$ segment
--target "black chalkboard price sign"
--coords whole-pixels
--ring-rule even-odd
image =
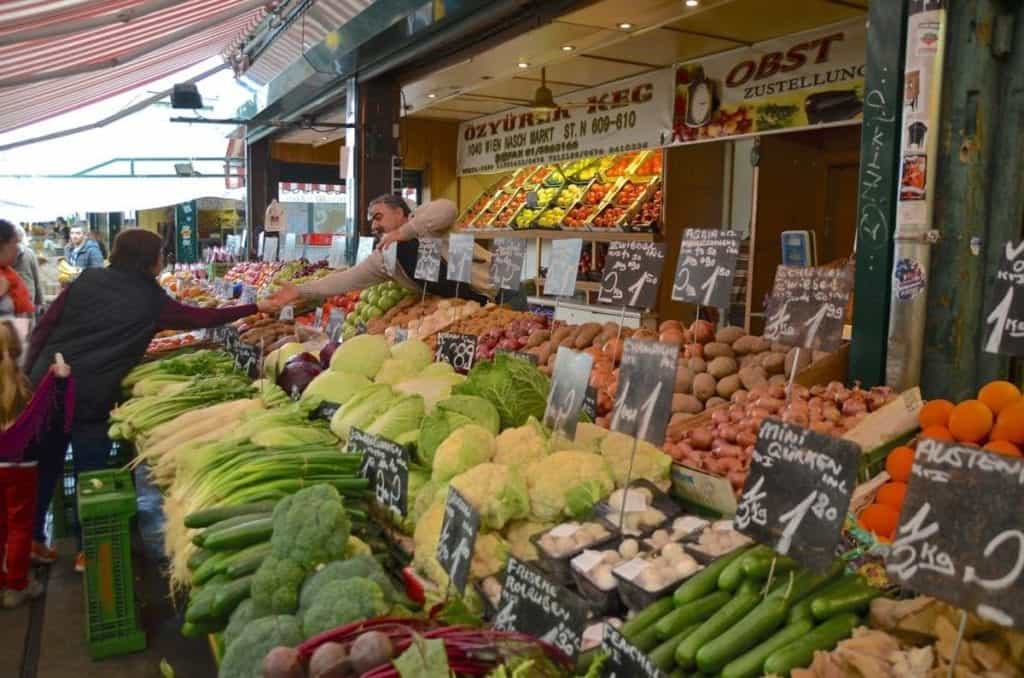
[[[548,396],[544,418],[544,424],[570,441],[575,439],[577,425],[586,395],[593,359],[589,354],[563,347],[559,347],[556,357],[552,383]]]
[[[449,234],[447,278],[451,281],[456,281],[467,284],[471,282],[474,245],[474,240],[472,234],[460,233]]]
[[[328,421],[332,419],[334,415],[340,407],[339,403],[327,401],[322,401],[316,410],[317,416]]]
[[[538,571],[513,557],[508,562],[504,584],[494,625],[497,630],[518,632],[528,634],[557,647],[570,657],[575,657],[579,651],[588,611],[587,604],[575,594],[549,580]]]
[[[435,362],[448,362],[454,370],[460,373],[466,373],[471,369],[474,362],[477,339],[474,335],[455,333],[438,333],[435,355]]]
[[[437,551],[437,558],[457,591],[464,592],[469,575],[473,552],[480,523],[479,514],[455,488],[451,487],[448,493]]]
[[[591,386],[588,386],[585,393],[582,409],[585,415],[589,418],[591,422],[595,421],[597,417],[597,392],[595,388]]]
[[[671,296],[673,300],[697,305],[726,308],[731,304],[732,283],[735,273],[742,235],[736,231],[687,228],[682,238]]]
[[[440,239],[434,238],[420,238],[418,242],[416,267],[414,273],[414,278],[422,281],[433,282],[437,282],[439,278],[441,257],[441,243]]]
[[[490,277],[493,284],[500,289],[514,291],[520,290],[526,246],[526,240],[514,238],[498,238],[493,241],[493,247],[490,268]]]
[[[766,324],[763,336],[767,339],[787,345],[831,352],[837,350],[841,342],[844,322],[852,281],[852,269],[848,267],[829,268],[821,267],[793,267],[780,265],[777,269],[772,292],[766,307]]]
[[[602,281],[597,300],[602,303],[628,306],[634,308],[651,308],[656,304],[659,283],[664,265],[665,255],[665,247],[664,243],[615,241],[610,244],[605,263]]]
[[[918,443],[898,528],[886,559],[888,573],[895,582],[915,592],[936,597],[1002,626],[1024,629],[1024,531],[1019,510],[1024,503],[1024,459],[1003,456],[949,442],[925,439]]]
[[[678,346],[668,343],[629,339],[625,343],[611,425],[612,430],[627,434],[659,447],[664,441],[664,434],[671,412],[671,404],[679,351]]]
[[[362,454],[362,462],[359,474],[368,481],[374,489],[377,502],[396,511],[402,516],[407,515],[409,459],[408,451],[402,446],[390,440],[374,435],[353,427],[348,442],[352,452]]]
[[[988,333],[984,350],[989,353],[1019,356],[1024,355],[1024,241],[1018,243],[1006,242],[999,263],[991,293],[988,297],[986,309],[986,321],[988,325]]]
[[[236,327],[229,325],[224,327],[223,343],[225,351],[233,355],[236,353],[239,342],[240,333]]]
[[[262,352],[260,347],[249,344],[241,343],[237,343],[235,351],[235,368],[254,379],[259,377],[262,360]]]
[[[607,678],[635,678],[639,677],[654,678],[664,678],[664,675],[647,655],[630,643],[616,628],[609,624],[605,624],[602,642],[602,649],[607,653],[608,658],[603,675]]]
[[[861,450],[856,443],[818,433],[773,419],[766,419],[761,425],[752,458],[752,465],[733,521],[737,529],[760,543],[768,545],[781,555],[789,555],[813,570],[824,571],[832,564],[854,488]]]
[[[329,314],[328,321],[325,330],[326,335],[331,342],[336,342],[340,339],[346,315],[342,309],[332,309]]]

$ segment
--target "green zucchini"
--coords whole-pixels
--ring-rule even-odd
[[[214,552],[204,549],[199,549],[191,556],[189,558],[187,562],[187,567],[190,572],[195,572],[208,559],[214,556]]]
[[[717,591],[702,598],[677,608],[659,620],[655,624],[658,635],[661,640],[672,638],[688,627],[698,622],[703,622],[729,601],[732,596],[726,591]]]
[[[771,549],[762,545],[758,545],[746,551],[742,558],[731,561],[727,568],[721,571],[717,581],[718,588],[724,590],[732,592],[736,591],[742,583],[744,578],[743,569],[743,559],[756,554],[769,555],[773,553]]]
[[[675,665],[675,652],[677,647],[686,637],[700,626],[700,623],[695,623],[685,628],[673,636],[665,640],[649,653],[649,657],[652,661],[660,670],[665,671],[671,670]]]
[[[824,595],[814,596],[811,606],[811,610],[815,618],[820,621],[829,619],[839,614],[854,612],[859,613],[867,609],[873,599],[879,597],[884,593],[880,590],[865,584],[842,589],[831,595]]]
[[[713,638],[698,650],[696,657],[698,668],[705,673],[717,673],[728,663],[766,638],[770,636],[783,624],[787,614],[787,605],[782,599],[769,597],[764,599],[751,611],[725,632]]]
[[[700,648],[719,635],[724,633],[758,605],[761,596],[751,593],[737,593],[732,600],[720,609],[706,621],[677,647],[675,657],[677,665],[687,669],[693,668],[696,663],[696,656]]]
[[[273,511],[276,502],[270,501],[219,507],[202,510],[188,514],[184,521],[185,527],[194,529],[210,527],[215,524],[235,517],[260,513],[269,513]]]
[[[675,604],[671,595],[656,601],[642,610],[623,624],[620,630],[621,634],[628,640],[632,640],[636,635],[656,622],[674,609]]]
[[[647,653],[656,648],[660,641],[653,623],[636,634],[634,638],[630,641],[632,645],[642,652]]]
[[[792,669],[807,666],[812,662],[815,651],[831,651],[842,640],[848,637],[859,624],[859,617],[852,613],[844,613],[831,618],[791,644],[773,652],[765,661],[764,672],[770,674],[788,675]]]
[[[721,678],[755,678],[762,675],[765,661],[773,653],[802,638],[814,628],[814,623],[807,618],[793,623],[788,624],[766,640],[737,658],[732,660],[722,669]]]
[[[750,547],[744,547],[722,556],[691,577],[676,590],[673,597],[676,606],[681,606],[699,599],[713,592],[720,587],[719,581],[720,575],[730,564],[737,561],[748,551]]]
[[[196,638],[210,635],[222,631],[225,627],[224,622],[212,622],[198,623],[184,622],[180,630],[182,636],[189,638]]]
[[[204,547],[215,551],[226,550],[236,550],[269,540],[273,531],[272,517],[265,517],[217,531],[207,537],[204,542]]]
[[[842,573],[845,566],[844,562],[837,559],[825,573],[817,573],[810,570],[801,570],[795,574],[791,588],[788,584],[780,589],[776,589],[771,595],[782,598],[791,606],[805,599],[813,593],[837,579]]]
[[[203,546],[210,536],[224,530],[250,523],[256,520],[269,519],[273,515],[268,513],[261,514],[250,514],[234,517],[220,522],[204,530],[193,536],[192,541],[199,546]]]
[[[252,576],[247,576],[217,588],[214,597],[211,608],[212,615],[219,618],[227,618],[242,601],[249,597],[251,592]]]
[[[233,580],[255,572],[271,552],[271,544],[267,542],[261,542],[237,552],[225,561],[222,571]]]
[[[211,622],[216,620],[216,616],[213,613],[213,603],[219,586],[209,585],[204,587],[192,597],[186,610],[185,621],[195,624]]]
[[[191,583],[195,587],[201,586],[209,582],[211,578],[219,574],[221,565],[234,554],[231,552],[218,552],[211,557],[205,560],[201,566],[192,573]]]
[[[742,559],[743,574],[747,578],[757,579],[763,581],[767,579],[772,570],[772,565],[774,561],[774,577],[796,569],[799,564],[794,560],[786,556],[780,556],[773,553],[769,555],[755,554],[749,554]]]
[[[787,624],[791,625],[799,621],[807,620],[813,623],[814,617],[811,609],[811,605],[813,601],[813,597],[806,597],[791,606],[787,618]]]

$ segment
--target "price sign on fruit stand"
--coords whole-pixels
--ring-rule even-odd
[[[448,251],[448,259],[447,276],[448,280],[469,284],[472,279],[472,269],[474,242],[472,234],[453,233],[449,236]]]
[[[250,285],[244,285],[242,290],[240,302],[244,305],[249,305],[257,303],[257,288]]]
[[[592,422],[596,420],[597,416],[597,393],[595,388],[591,386],[588,386],[585,393],[582,410],[590,420]]]
[[[551,251],[543,293],[552,296],[571,296],[575,294],[577,277],[582,249],[582,239],[576,238],[556,240],[551,242]]]
[[[436,556],[457,591],[464,592],[469,575],[473,552],[480,523],[480,515],[454,487],[450,487],[447,497],[441,532],[438,543]]]
[[[439,280],[441,256],[441,240],[436,238],[420,238],[418,242],[417,260],[414,277],[419,280],[436,283]]]
[[[579,651],[588,614],[588,605],[579,596],[552,582],[539,571],[513,557],[508,560],[505,579],[494,624],[497,630],[525,633],[557,647],[570,657],[575,658]]]
[[[407,514],[409,458],[408,451],[402,446],[390,440],[374,435],[353,427],[350,433],[348,444],[353,451],[362,455],[360,475],[368,481],[373,489],[377,502],[396,511],[403,516]]]
[[[852,282],[852,269],[848,267],[829,268],[821,267],[793,267],[780,265],[777,269],[772,292],[766,307],[766,323],[763,335],[768,340],[791,346],[830,352],[837,350],[842,340],[844,320]]]
[[[328,261],[330,268],[340,268],[344,266],[346,262],[347,248],[347,237],[343,235],[332,235]]]
[[[296,261],[299,257],[299,251],[297,234],[293,233],[287,233],[285,236],[285,244],[282,259],[287,262]]]
[[[374,238],[367,236],[359,237],[358,243],[356,259],[357,264],[362,262],[372,254],[374,247]]]
[[[563,347],[559,347],[556,357],[552,383],[548,396],[544,418],[544,423],[555,432],[561,434],[568,440],[574,440],[581,410],[583,406],[593,363],[593,359],[589,354]]]
[[[623,636],[613,625],[605,623],[601,647],[608,656],[603,675],[607,678],[633,678],[637,677],[654,678],[663,678],[664,674],[660,671],[647,654],[638,649]]]
[[[330,341],[335,342],[339,340],[346,316],[345,312],[341,309],[337,308],[333,308],[330,312],[327,324],[325,331]]]
[[[289,304],[282,307],[278,318],[282,321],[293,321],[295,316],[294,313],[294,305]]]
[[[671,412],[671,403],[679,353],[678,345],[660,342],[627,339],[625,343],[611,425],[613,430],[647,441],[656,446],[663,444],[665,431]]]
[[[260,347],[249,344],[240,343],[236,345],[235,360],[235,368],[246,374],[251,378],[256,378],[259,376],[262,359],[262,352]]]
[[[225,329],[223,338],[224,348],[227,353],[234,355],[237,349],[240,334],[234,326],[227,325]]]
[[[766,419],[761,425],[752,457],[752,463],[733,521],[738,530],[783,555],[788,555],[812,569],[822,572],[831,566],[855,485],[861,451],[855,443],[773,419]]]
[[[1024,503],[1024,459],[999,455],[988,451],[933,439],[923,439],[918,443],[898,526],[886,560],[888,574],[896,583],[915,592],[936,597],[1002,626],[1024,629],[1024,528],[1020,516],[1020,508]]]
[[[731,304],[732,287],[742,236],[738,231],[687,228],[682,238],[671,296],[672,300],[703,306],[726,308]]]
[[[987,296],[986,312],[987,336],[985,343],[985,351],[990,353],[1020,356],[1024,355],[1024,241],[1016,244],[1012,241],[1006,243],[999,264],[991,294]]]
[[[651,308],[656,304],[659,283],[664,265],[665,247],[664,243],[615,241],[610,244],[605,263],[603,277],[598,297],[598,302],[637,308]]]
[[[435,355],[435,362],[448,362],[456,372],[465,374],[471,369],[474,362],[477,339],[475,335],[455,333],[438,333]]]
[[[275,235],[265,235],[262,240],[261,254],[264,262],[277,262],[279,257],[279,236]]]
[[[490,270],[490,278],[494,285],[500,289],[514,291],[520,290],[526,247],[526,241],[518,238],[496,238],[493,242],[493,246]]]

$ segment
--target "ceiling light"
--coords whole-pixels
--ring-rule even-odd
[[[623,22],[618,24],[618,28],[624,30],[628,30],[632,28],[633,28],[633,24],[628,22]]]
[[[434,93],[429,93],[427,96],[427,98],[431,99],[435,99],[437,95]]]
[[[529,63],[525,62],[518,62],[517,67],[521,69],[526,69],[530,67]]]
[[[686,0],[684,4],[688,7],[697,7],[699,4],[699,0]]]
[[[572,45],[563,45],[560,49],[564,52],[570,52],[575,50],[575,47]]]

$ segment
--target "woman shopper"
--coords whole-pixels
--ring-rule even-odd
[[[19,225],[14,225],[18,240],[18,253],[12,266],[25,284],[32,302],[37,312],[41,312],[44,301],[43,282],[37,257],[29,244],[27,234],[24,228]]]
[[[19,239],[16,227],[10,222],[0,219],[0,316],[23,315],[31,315],[35,309],[30,293],[24,282],[13,267],[17,262],[19,251]]]
[[[109,413],[119,398],[122,378],[139,362],[156,332],[167,329],[187,330],[221,325],[261,311],[270,312],[278,308],[270,302],[219,309],[205,309],[183,305],[172,300],[155,280],[163,267],[162,240],[157,234],[140,229],[130,229],[120,233],[115,240],[109,267],[85,269],[54,302],[41,319],[33,335],[27,363],[32,383],[39,383],[56,353],[62,353],[75,368],[77,387],[74,417],[70,435],[49,435],[44,444],[55,453],[45,457],[53,466],[41,466],[33,550],[34,561],[44,563],[55,561],[56,553],[45,545],[45,516],[57,481],[61,474],[64,451],[70,441],[75,474],[106,468],[113,443],[107,436]],[[84,555],[80,552],[76,561],[76,570],[84,571]]]
[[[59,353],[34,392],[29,381],[18,367],[22,349],[17,331],[11,321],[0,321],[0,559],[0,586],[2,606],[7,609],[18,607],[28,600],[39,596],[43,591],[42,584],[30,577],[30,556],[37,487],[37,467],[40,454],[47,454],[39,446],[41,432],[48,430],[68,431],[73,410],[73,385],[69,380],[70,370]],[[59,420],[55,415],[60,411],[66,416]]]

